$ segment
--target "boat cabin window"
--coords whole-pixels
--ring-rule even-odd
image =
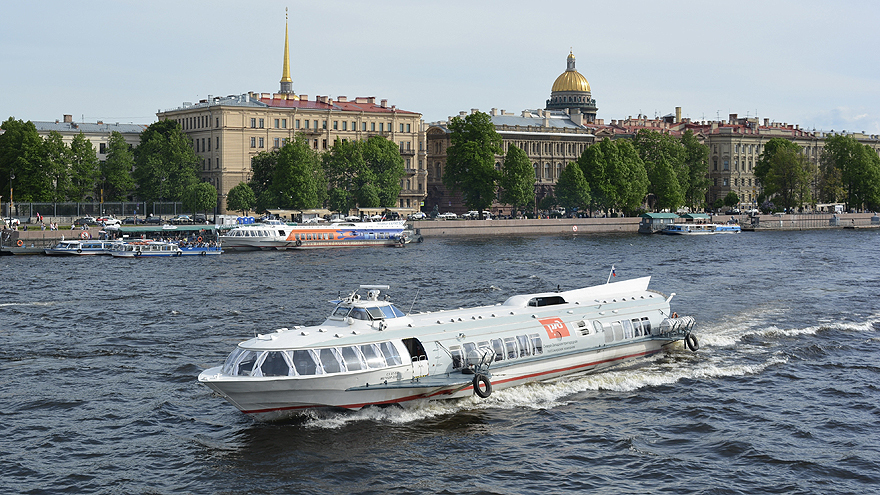
[[[508,359],[514,359],[518,357],[518,353],[515,338],[511,337],[504,338],[505,347]]]
[[[389,366],[398,365],[402,364],[402,359],[395,346],[390,342],[382,342],[380,345],[381,350],[385,357],[386,362]]]
[[[382,310],[381,311],[378,307],[375,307],[371,308],[367,308],[366,310],[371,318],[374,320],[384,319],[385,315]]]
[[[338,373],[344,371],[342,360],[338,352],[335,348],[328,348],[319,350],[319,357],[323,368],[326,373]]]
[[[377,344],[366,344],[360,346],[360,349],[363,354],[369,368],[373,369],[385,367],[387,366],[386,362]]]
[[[370,319],[369,315],[366,309],[362,308],[352,308],[349,316],[355,319],[369,321]]]
[[[632,325],[634,329],[634,335],[637,337],[643,335],[642,328],[640,320],[636,318],[631,320]]]
[[[516,337],[519,347],[519,357],[526,357],[531,355],[531,350],[529,344],[529,338],[525,335],[520,335]]]
[[[296,371],[298,375],[312,375],[319,374],[318,364],[309,350],[294,350],[292,358]]]
[[[652,333],[651,325],[650,321],[648,317],[642,317],[641,319],[643,331],[644,331],[646,335],[648,335]]]
[[[624,336],[623,332],[623,328],[620,322],[616,321],[611,324],[614,331],[615,340],[619,341],[623,340]]]
[[[291,367],[285,358],[285,354],[282,350],[277,352],[267,352],[260,369],[263,376],[286,376],[290,375]]]
[[[344,347],[340,349],[347,371],[357,371],[366,369],[366,365],[361,354],[356,347]]]
[[[333,313],[332,312],[331,317],[343,318],[347,316],[351,308],[350,307],[342,306],[337,306]]]
[[[567,302],[560,296],[546,296],[542,297],[538,297],[530,299],[527,306],[533,306],[537,307],[553,305],[564,304]]]
[[[260,355],[260,353],[252,351],[245,351],[242,355],[236,367],[236,375],[250,375],[257,360]]]
[[[622,323],[624,330],[624,337],[627,338],[633,338],[633,327],[630,321],[628,320],[624,320],[620,323]]]
[[[406,315],[394,305],[384,306],[380,307],[386,318],[404,317]]]
[[[503,341],[500,339],[493,339],[491,342],[493,351],[495,352],[496,356],[495,360],[497,361],[504,360],[505,356]]]
[[[532,347],[534,351],[534,355],[538,355],[543,353],[543,346],[542,341],[539,334],[530,334],[529,337],[531,341]]]

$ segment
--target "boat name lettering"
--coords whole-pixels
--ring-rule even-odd
[[[555,317],[553,318],[547,318],[538,320],[544,327],[550,339],[561,338],[570,336],[569,330],[565,324],[560,318]]]

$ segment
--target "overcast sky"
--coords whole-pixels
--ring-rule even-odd
[[[47,1],[3,2],[0,29],[0,119],[54,120],[71,113],[75,120],[149,124],[156,120],[156,112],[215,95],[278,91],[282,68],[285,6],[289,8],[291,74],[296,94],[339,96],[374,96],[402,109],[419,112],[428,123],[475,108],[488,112],[492,107],[517,112],[544,107],[554,79],[564,71],[570,48],[577,58],[577,69],[588,79],[602,119],[667,115],[680,105],[684,116],[696,120],[726,119],[729,113],[795,124],[810,129],[880,133],[880,1],[642,1],[421,1],[415,0],[327,1],[262,0],[245,2],[174,0],[83,2]]]

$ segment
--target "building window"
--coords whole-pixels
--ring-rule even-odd
[[[717,165],[718,167],[718,161],[717,157],[714,157],[713,160],[713,170],[716,171],[718,170]]]
[[[376,130],[376,127],[375,122],[371,122],[370,125],[371,125],[371,129],[369,130],[374,131]]]
[[[274,125],[276,129],[279,128],[280,128],[280,119],[274,119]]]
[[[211,152],[211,142],[210,138],[207,138],[207,151]]]
[[[342,124],[342,129],[343,131],[347,131],[347,121],[343,121]]]
[[[352,131],[356,131],[357,128],[356,123],[357,122],[352,121],[351,129]],[[365,131],[365,128],[364,129]]]
[[[216,118],[215,127],[218,128],[220,127],[219,120],[219,118]]]
[[[727,178],[723,178],[723,186],[726,187],[728,186],[728,180]]]
[[[274,147],[277,148],[279,147],[280,143],[280,138],[274,138]]]
[[[282,119],[281,124],[282,122],[282,128],[285,129],[287,128],[287,119]]]
[[[300,121],[301,120],[297,119],[295,121],[295,129],[299,129],[300,127]]]
[[[318,130],[318,122],[317,120],[313,120],[314,129],[317,130]],[[325,127],[326,129],[326,124]]]
[[[201,147],[203,153],[205,150],[205,138],[202,138],[201,141]]]
[[[220,139],[218,135],[215,140],[215,149],[219,149],[219,147]]]
[[[314,139],[313,141],[313,145],[314,149],[318,149],[318,139]]]
[[[305,121],[304,119],[304,125],[305,129],[309,129],[310,127],[310,122],[307,118]]]
[[[251,137],[250,140],[250,147],[252,148],[256,148],[256,139],[255,137]]]
[[[402,123],[400,123],[399,127],[400,131],[398,132],[403,132],[404,130],[404,124]]]
[[[411,132],[411,124],[406,124],[406,132],[409,133]]]
[[[366,122],[362,122],[362,131],[366,131],[367,129],[367,124]]]
[[[333,121],[333,130],[338,130],[338,121]]]
[[[99,153],[104,154],[106,153],[106,143],[100,143],[99,146]]]
[[[209,157],[207,162],[208,164],[208,169],[209,171],[212,167],[211,163],[212,161],[211,157],[210,159]]]
[[[322,142],[322,149],[327,149],[327,139],[323,139]]]
[[[261,137],[259,139],[259,148],[264,148],[264,139],[265,138]]]
[[[251,118],[251,128],[256,128],[256,120],[255,118]]]
[[[723,163],[723,171],[729,171],[729,160],[724,160]]]
[[[265,119],[261,118],[259,120],[259,128],[264,128],[264,120]]]

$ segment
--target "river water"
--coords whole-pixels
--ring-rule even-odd
[[[834,230],[683,237],[615,235],[474,239],[430,239],[403,249],[368,248],[318,251],[229,253],[219,257],[127,260],[104,257],[57,258],[20,256],[0,258],[0,348],[1,491],[5,493],[419,493],[716,493],[874,493],[880,485],[880,309],[879,230]],[[310,415],[281,423],[256,423],[196,382],[199,371],[221,363],[239,340],[280,327],[321,322],[333,307],[326,302],[361,284],[389,284],[391,297],[403,310],[423,311],[501,302],[514,293],[568,289],[605,282],[613,264],[619,279],[652,275],[651,288],[674,293],[673,310],[696,317],[701,348],[695,354],[680,347],[665,355],[576,380],[496,391],[490,398],[428,403],[411,409],[390,408]]]

